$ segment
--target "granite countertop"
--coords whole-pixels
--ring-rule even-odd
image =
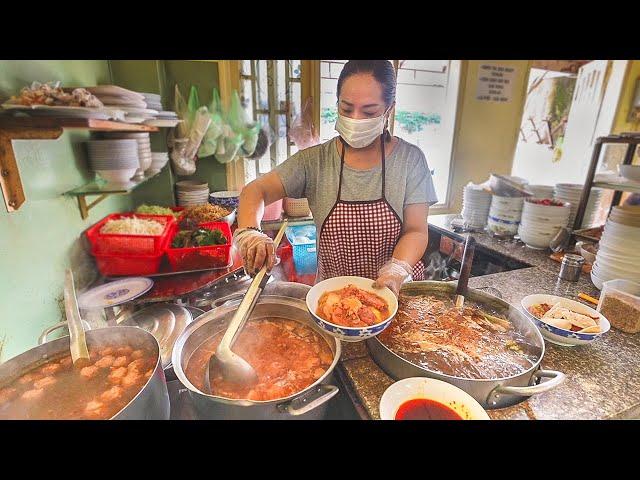
[[[491,419],[609,419],[640,418],[640,376],[631,373],[640,371],[640,335],[631,335],[612,329],[607,334],[590,345],[575,347],[561,347],[546,341],[546,351],[541,364],[541,368],[562,371],[567,379],[553,390],[537,395],[511,407],[488,410]],[[504,300],[518,307],[522,298],[533,293],[546,293],[578,300],[577,294],[583,292],[597,298],[600,292],[593,286],[588,275],[582,274],[579,282],[566,282],[557,277],[561,265],[550,259],[549,252],[532,250],[515,241],[498,240],[485,233],[473,233],[479,246],[531,265],[526,268],[470,278],[470,287],[492,287],[499,290]],[[369,354],[365,342],[344,344],[340,368],[355,400],[359,402],[370,419],[379,419],[379,402],[383,393],[394,381],[377,366]],[[456,215],[440,215],[428,217],[431,227],[459,240],[468,234],[454,233],[449,224]]]

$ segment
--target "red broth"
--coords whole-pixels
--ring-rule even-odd
[[[460,420],[464,419],[459,414],[449,407],[439,402],[428,399],[413,399],[403,403],[399,408],[395,416],[395,420]]]

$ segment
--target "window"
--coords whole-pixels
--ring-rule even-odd
[[[269,125],[273,142],[269,150],[261,159],[245,159],[244,172],[245,184],[268,172],[297,151],[294,143],[290,141],[288,135],[291,124],[301,110],[301,60],[242,60],[240,67],[240,96],[242,103],[249,117],[263,125]]]
[[[425,154],[433,175],[434,184],[441,206],[448,203],[454,130],[460,74],[460,61],[452,60],[392,60],[397,72],[397,93],[395,113],[389,127],[392,133],[421,148]],[[321,60],[320,65],[320,139],[324,142],[337,135],[334,128],[337,117],[337,81],[346,60]]]

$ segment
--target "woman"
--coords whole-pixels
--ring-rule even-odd
[[[336,129],[340,136],[319,145],[298,152],[269,173],[252,182],[242,190],[238,215],[238,228],[233,239],[242,256],[246,270],[252,275],[266,263],[269,270],[274,266],[275,250],[273,241],[259,229],[265,206],[284,197],[307,198],[318,230],[318,281],[335,276],[354,275],[374,279],[376,287],[388,286],[397,295],[403,283],[412,279],[423,279],[424,267],[421,260],[428,243],[427,219],[429,206],[437,202],[430,171],[423,153],[419,148],[399,138],[391,136],[388,130],[389,115],[395,105],[396,81],[394,68],[388,60],[351,60],[345,64],[337,83],[338,117]]]

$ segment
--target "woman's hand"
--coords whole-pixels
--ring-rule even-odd
[[[399,291],[404,283],[411,280],[413,269],[407,262],[393,258],[392,258],[380,268],[377,279],[372,286],[375,288],[380,288],[387,287],[392,290],[396,297],[399,295]]]
[[[234,245],[239,251],[242,258],[245,270],[250,276],[254,276],[266,263],[267,267],[267,272],[270,272],[275,263],[275,246],[273,240],[264,233],[251,229],[243,229],[234,236]]]

